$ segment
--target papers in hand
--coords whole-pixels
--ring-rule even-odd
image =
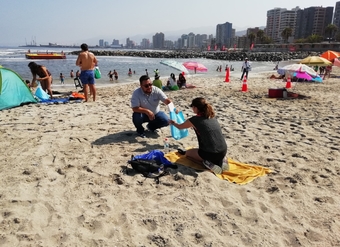
[[[175,109],[173,102],[172,102],[167,105],[169,110],[169,112],[173,112]]]

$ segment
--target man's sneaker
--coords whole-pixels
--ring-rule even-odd
[[[150,129],[149,125],[146,125],[146,127],[148,130],[149,131],[153,133],[158,133],[158,130],[157,129],[153,130]]]
[[[222,172],[222,168],[220,166],[216,165],[209,161],[208,160],[204,160],[203,163],[204,166],[208,169],[216,174],[221,174]]]
[[[144,133],[137,133],[139,137],[144,138],[146,137]]]

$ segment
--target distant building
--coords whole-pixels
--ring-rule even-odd
[[[174,42],[170,40],[165,40],[164,44],[164,48],[169,49],[174,49]]]
[[[195,46],[195,34],[191,32],[188,34],[188,46],[186,46],[190,49],[194,48]]]
[[[153,37],[153,48],[156,49],[163,49],[164,47],[164,35],[161,31],[160,33],[156,33]]]
[[[181,36],[181,40],[180,49],[184,49],[188,48],[188,35],[186,34],[182,34]]]
[[[112,45],[117,46],[119,45],[119,40],[113,39],[112,44]]]
[[[284,8],[273,8],[275,9],[268,10],[267,13],[266,33],[267,36],[271,38],[274,42],[279,42],[281,39],[281,34],[279,33],[280,29],[280,27],[281,13],[288,10]]]
[[[143,49],[150,49],[151,48],[150,45],[150,40],[145,38],[143,40],[142,38],[141,47]]]
[[[338,27],[339,31],[340,29],[340,1],[338,1],[337,3],[336,1],[335,9],[334,13],[333,24]]]
[[[100,47],[104,47],[104,40],[102,39],[99,40],[99,45]]]
[[[232,23],[227,22],[223,24],[218,24],[216,27],[216,44],[218,49],[220,49],[224,46],[226,47],[230,47],[232,43],[232,32],[233,34],[232,27]]]
[[[334,8],[332,7],[310,7],[302,10],[297,11],[296,25],[295,34],[295,39],[304,39],[309,36],[314,35],[325,36],[325,30],[328,25],[332,23],[333,12]]]
[[[135,48],[135,45],[134,41],[130,40],[130,38],[127,38],[126,41],[126,47],[127,49],[131,49]]]

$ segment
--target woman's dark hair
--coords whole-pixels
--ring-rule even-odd
[[[39,69],[41,66],[37,64],[34,62],[30,62],[28,65],[28,66],[30,69],[32,74],[36,75],[37,74]]]
[[[175,82],[176,80],[174,73],[171,73],[170,76]]]
[[[202,97],[198,97],[198,98],[193,99],[191,105],[190,105],[191,107],[194,106],[197,108],[199,114],[207,118],[211,118],[215,117],[215,113],[211,105]]]

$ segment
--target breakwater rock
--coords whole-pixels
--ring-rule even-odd
[[[302,59],[310,55],[319,55],[318,53],[301,51],[295,52],[214,52],[184,51],[141,51],[137,50],[133,51],[129,50],[90,50],[97,56],[118,56],[141,57],[155,58],[172,59],[188,59],[203,58],[216,60],[237,61],[243,61],[247,57],[251,61],[282,61],[298,59]],[[81,52],[79,51],[74,51],[69,54],[77,55]]]

